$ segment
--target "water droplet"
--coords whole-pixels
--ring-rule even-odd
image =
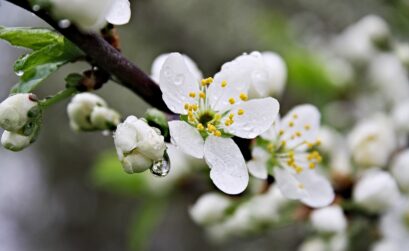
[[[178,86],[182,84],[184,80],[184,78],[185,78],[183,74],[180,74],[176,75],[174,80],[174,84]]]
[[[37,4],[36,4],[32,6],[32,10],[36,12],[40,10],[41,8],[41,6]]]
[[[63,19],[58,22],[58,26],[63,29],[68,28],[71,24],[70,20],[67,19]]]
[[[16,75],[20,77],[21,76],[24,74],[24,71],[18,71],[17,70]]]
[[[170,170],[171,164],[170,166],[170,161],[168,156],[167,153],[165,153],[164,158],[153,162],[153,164],[151,168],[150,169],[151,173],[159,177],[163,177],[167,176]]]

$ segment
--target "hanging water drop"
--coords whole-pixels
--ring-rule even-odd
[[[63,19],[58,22],[58,26],[63,29],[68,28],[71,24],[70,20],[67,19]]]
[[[17,76],[21,77],[24,73],[24,71],[17,71],[16,74]]]
[[[151,168],[150,169],[151,173],[159,177],[163,177],[167,176],[170,170],[171,166],[170,166],[171,164],[167,153],[165,151],[164,158],[153,162],[153,164]]]

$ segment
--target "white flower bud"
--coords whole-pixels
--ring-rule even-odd
[[[95,128],[102,130],[109,128],[111,128],[117,126],[120,122],[121,117],[119,113],[114,110],[104,107],[98,107],[98,106],[93,109],[91,114],[90,117],[91,123],[94,127]]]
[[[394,130],[392,125],[388,118],[382,115],[378,115],[369,119],[366,119],[359,123],[351,132],[348,138],[349,147],[353,156],[355,163],[364,167],[379,166],[384,166],[386,165],[391,153],[395,150],[397,144]]]
[[[127,171],[140,172],[144,171],[150,167],[149,163],[163,158],[166,147],[163,136],[158,133],[155,129],[151,127],[144,121],[133,116],[129,116],[124,122],[118,125],[114,137],[115,146],[116,146],[119,157]],[[133,155],[138,155],[131,158],[129,158]]]
[[[25,126],[29,119],[28,116],[28,112],[33,108],[39,104],[35,101],[36,97],[32,94],[28,94],[24,93],[25,94],[17,94],[9,97],[0,104],[0,126],[8,131],[15,132],[19,131],[21,128]]]
[[[9,150],[14,151],[20,151],[29,146],[31,142],[31,138],[30,136],[26,136],[11,132],[7,131],[4,131],[1,138],[1,142],[4,147]]]
[[[192,219],[198,224],[206,225],[207,224],[217,223],[218,221],[222,220],[226,213],[226,209],[231,205],[231,201],[225,196],[221,194],[215,193],[209,193],[202,195],[190,209],[189,212]]]
[[[70,124],[73,130],[79,131],[81,130],[85,131],[100,130],[110,129],[120,123],[120,115],[115,111],[107,107],[107,105],[105,101],[97,95],[89,93],[82,93],[75,96],[71,101],[67,108],[68,115],[70,120]]]
[[[73,0],[69,1],[63,0],[51,0],[52,9],[51,10],[54,16],[61,19],[67,19],[79,26],[82,29],[86,31],[97,31],[105,26],[108,20],[111,24],[116,24],[118,25],[128,23],[130,16],[129,0]]]
[[[369,211],[374,212],[381,212],[385,210],[391,206],[400,196],[399,191],[397,185],[395,181],[389,173],[381,170],[375,169],[376,170],[371,170],[364,174],[362,178],[358,181],[354,188],[353,193],[353,198],[355,202],[363,207]]]
[[[402,190],[406,191],[404,192],[409,192],[409,149],[406,149],[398,154],[392,161],[391,168],[391,172],[393,176]]]
[[[154,162],[150,159],[141,154],[137,153],[133,153],[128,155],[122,159],[122,164],[125,171],[126,172],[130,174],[143,172],[151,167],[153,163]]]
[[[343,231],[346,229],[347,223],[345,216],[342,210],[339,206],[329,206],[324,208],[314,210],[310,216],[311,222],[313,226],[316,230],[320,232],[331,233],[338,233]]]

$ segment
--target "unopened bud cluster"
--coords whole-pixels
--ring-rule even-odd
[[[35,94],[21,93],[9,97],[0,104],[0,125],[4,130],[1,140],[2,145],[6,148],[13,151],[19,151],[25,148],[34,141],[39,131],[41,120],[41,111]]]
[[[83,93],[75,96],[70,103],[67,108],[68,115],[70,120],[70,125],[73,130],[78,131],[88,131],[107,130],[111,130],[115,129],[120,122],[121,117],[119,113],[114,110],[109,108],[104,100],[98,96],[94,94],[88,93]]]
[[[159,130],[148,125],[144,120],[136,118],[135,116],[129,116],[123,123],[119,124],[114,135],[114,140],[118,155],[118,156],[126,173],[137,173],[142,172],[152,167],[155,162],[163,159],[165,154],[166,147],[163,136],[161,135]]]

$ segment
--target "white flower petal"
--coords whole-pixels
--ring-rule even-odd
[[[234,124],[225,127],[225,131],[232,134],[242,138],[254,138],[268,130],[271,126],[278,114],[279,108],[279,104],[277,100],[273,98],[269,97],[269,98],[258,99],[254,99],[234,106],[228,114],[234,114]],[[241,115],[239,115],[239,111],[244,113]]]
[[[181,121],[169,121],[169,128],[172,141],[178,148],[187,154],[192,156],[196,158],[203,158],[204,152],[204,141],[202,137],[197,130],[185,122]]]
[[[259,179],[267,179],[268,175],[266,163],[256,160],[252,160],[247,163],[247,165],[248,169],[251,175]]]
[[[317,208],[318,207],[323,207],[327,206],[332,203],[335,197],[334,192],[330,183],[327,179],[320,175],[314,171],[306,170],[299,175],[299,179],[304,185],[305,189],[308,195],[301,199],[301,201],[311,207]]]
[[[290,199],[299,199],[306,196],[306,191],[302,188],[303,184],[297,180],[295,176],[287,169],[286,169],[275,167],[274,170],[274,176],[276,180],[278,188],[279,188],[282,194],[286,197]]]
[[[247,163],[247,166],[249,170],[250,174],[257,178],[262,179],[267,179],[268,174],[267,167],[267,162],[270,157],[270,154],[263,149],[259,147],[255,147],[252,151],[252,155],[253,159]]]
[[[131,15],[130,3],[129,0],[114,0],[111,7],[108,12],[105,18],[110,23],[116,25],[122,25],[128,23],[130,19]]]
[[[298,145],[303,142],[307,142],[312,143],[316,142],[319,133],[320,121],[320,113],[316,107],[308,104],[307,104],[297,106],[287,113],[287,115],[282,119],[280,125],[280,129],[284,131],[281,139],[286,141],[288,148],[292,148]],[[302,134],[299,136],[295,135],[298,133]]]
[[[248,184],[249,177],[244,158],[239,148],[232,139],[217,137],[210,135],[205,142],[204,152],[205,160],[211,169],[210,173],[210,177],[215,185],[222,191],[228,194],[238,194],[244,191]]]
[[[261,53],[252,53],[250,54],[244,54],[231,61],[224,64],[221,69],[214,77],[214,82],[209,87],[208,92],[209,102],[212,108],[217,111],[223,111],[229,109],[231,106],[229,99],[234,97],[236,104],[241,102],[240,97],[239,99],[241,93],[247,94],[250,84],[261,75],[266,75],[263,68],[260,64],[262,64]],[[224,81],[228,82],[226,86],[222,88],[222,82]]]
[[[184,58],[181,54],[177,53],[171,53],[166,59],[160,72],[160,76],[159,85],[163,95],[163,98],[169,109],[175,113],[181,114],[185,114],[187,113],[183,106],[187,103],[197,103],[196,99],[189,97],[189,93],[192,92],[198,93],[199,89],[199,80],[190,70]]]
[[[166,54],[162,54],[155,58],[155,59],[152,64],[151,71],[151,78],[156,81],[159,82],[160,74],[160,72],[164,63],[168,57],[171,53],[164,53]],[[182,54],[184,58],[185,62],[188,67],[190,71],[197,79],[201,79],[203,78],[202,73],[197,66],[197,65],[191,58],[186,55]]]

